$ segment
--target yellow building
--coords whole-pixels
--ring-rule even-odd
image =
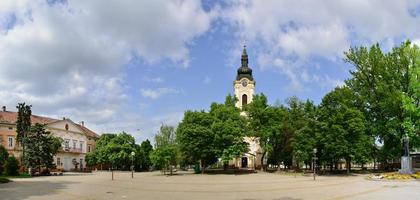
[[[63,144],[59,151],[54,157],[54,161],[58,169],[61,169],[66,171],[77,170],[85,170],[86,166],[85,157],[86,153],[94,151],[96,146],[96,141],[99,137],[99,135],[84,126],[84,121],[78,124],[67,118],[60,119],[55,119],[33,115],[31,115],[31,124],[37,123],[46,125],[46,130],[51,132],[54,136],[63,139]],[[5,105],[0,112],[0,142],[8,151],[11,154],[18,158],[22,155],[22,148],[16,141],[16,122],[18,113],[16,112],[7,111]]]

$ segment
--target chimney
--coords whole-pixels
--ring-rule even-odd
[[[79,123],[83,128],[84,126],[84,121],[82,121],[80,122]]]
[[[2,111],[5,112],[6,112],[6,106],[2,106]]]

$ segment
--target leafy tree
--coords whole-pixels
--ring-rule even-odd
[[[216,153],[214,149],[215,139],[214,132],[210,129],[213,122],[213,119],[210,114],[203,111],[186,111],[184,114],[184,118],[177,128],[176,135],[180,150],[184,159],[186,163],[192,164],[201,163],[202,173],[204,173],[204,168],[209,165],[217,161]]]
[[[21,143],[22,145],[22,154],[21,161],[23,161],[25,156],[25,146],[24,139],[30,130],[31,126],[31,117],[32,113],[31,109],[31,105],[27,105],[24,103],[19,103],[17,107],[16,107],[18,110],[18,114],[16,123],[16,127],[17,137],[16,136],[17,141]]]
[[[153,153],[153,147],[150,142],[151,141],[147,140],[140,143],[142,144],[138,146],[136,156],[136,168],[137,170],[146,171],[150,170],[150,168],[152,164],[150,159],[150,155],[152,151]]]
[[[45,130],[45,126],[38,123],[31,127],[31,128],[24,139],[23,138],[23,143],[25,143],[27,148],[26,155],[24,158],[24,164],[27,168],[38,169],[41,174],[41,167],[48,169],[55,167],[53,157],[58,151],[61,146],[62,140],[53,136],[50,132]]]
[[[329,162],[330,166],[337,163],[339,159],[344,158],[346,161],[348,173],[351,168],[351,162],[356,158],[359,162],[363,163],[367,162],[370,150],[372,149],[373,141],[369,136],[365,134],[365,119],[362,112],[359,111],[354,104],[355,97],[351,90],[346,87],[337,87],[335,90],[329,93],[324,97],[320,106],[320,119],[324,124],[320,138],[322,159]]]
[[[235,96],[228,95],[226,99],[224,104],[213,103],[210,108],[210,112],[209,113],[213,120],[213,122],[210,128],[214,135],[214,152],[217,157],[222,159],[225,164],[234,158],[239,156],[248,151],[248,144],[244,142],[243,138],[245,135],[245,128],[246,120],[240,113],[240,109],[235,106],[237,100]]]
[[[19,168],[17,159],[13,156],[11,156],[9,157],[8,158],[5,166],[6,170],[6,174],[11,176],[15,176],[19,174],[18,172],[18,168]]]
[[[271,135],[270,129],[273,127],[268,122],[270,117],[267,113],[267,110],[269,107],[266,96],[263,94],[258,94],[253,96],[253,101],[244,108],[247,113],[248,117],[248,129],[250,130],[250,134],[255,137],[259,138],[259,142],[262,149],[261,163],[263,163],[266,153],[272,151],[273,146],[269,143]]]
[[[97,161],[96,154],[94,152],[90,152],[88,153],[87,153],[85,157],[86,165],[89,166],[93,166],[97,164],[98,163]]]
[[[150,160],[156,169],[162,169],[164,172],[169,169],[172,175],[172,166],[178,164],[178,159],[179,153],[176,138],[176,134],[175,127],[162,124],[159,132],[155,136],[155,150],[150,153]],[[150,144],[145,143],[144,148],[148,148],[149,153],[151,150],[149,146]]]
[[[150,158],[152,163],[156,168],[163,169],[164,173],[168,168],[172,176],[172,166],[177,164],[177,150],[175,146],[171,145],[167,145],[165,146],[161,146],[157,148],[150,154]]]
[[[0,144],[0,174],[2,174],[4,170],[4,166],[7,161],[7,160],[9,156],[9,155],[5,147]]]
[[[109,161],[114,168],[129,170],[132,162],[133,157],[132,159],[131,152],[136,152],[136,146],[134,137],[129,134],[122,132],[113,137],[105,147],[104,151],[109,157]]]
[[[419,98],[415,95],[418,90],[418,73],[415,75],[419,67],[419,51],[417,45],[412,45],[410,41],[406,41],[401,46],[393,48],[389,53],[383,53],[378,44],[374,45],[369,48],[365,47],[359,47],[351,48],[346,54],[346,61],[354,66],[355,70],[351,71],[352,78],[346,81],[346,85],[353,90],[357,97],[357,105],[363,113],[367,122],[366,130],[369,135],[379,138],[383,143],[380,153],[382,162],[387,163],[388,160],[396,158],[400,156],[402,151],[401,138],[405,133],[409,133],[414,148],[419,146],[418,142],[419,134],[412,128],[416,128],[416,118],[410,110],[419,113],[409,108],[418,107]]]

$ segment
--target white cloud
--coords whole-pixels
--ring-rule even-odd
[[[173,88],[169,88],[161,87],[163,88],[151,89],[141,89],[140,91],[142,96],[144,97],[153,98],[151,99],[156,99],[164,95],[173,94],[178,94],[182,91]]]
[[[164,79],[160,77],[154,77],[152,78],[148,77],[144,77],[144,79],[146,82],[159,83],[165,82],[164,81]]]
[[[309,62],[318,57],[334,62],[341,61],[342,54],[352,45],[368,44],[379,42],[386,46],[395,45],[395,41],[404,38],[418,38],[420,30],[420,18],[413,15],[411,10],[420,6],[420,1],[365,0],[361,1],[309,0],[300,1],[288,0],[280,1],[274,0],[258,1],[260,0],[237,1],[233,0],[227,11],[223,12],[223,17],[233,29],[238,41],[247,41],[248,46],[257,53],[258,65],[263,69],[275,68],[290,79],[290,87],[295,90],[301,90],[303,81],[299,75],[301,71],[306,70],[315,65]]]
[[[127,107],[129,99],[123,68],[130,60],[134,54],[145,62],[152,63],[168,60],[188,68],[189,60],[189,48],[197,37],[204,35],[209,29],[215,15],[213,11],[207,12],[203,10],[200,1],[189,0],[123,1],[115,2],[98,0],[84,1],[70,1],[49,5],[46,1],[16,0],[1,0],[0,6],[0,102],[10,108],[23,101],[33,105],[34,113],[48,115],[54,117],[69,117],[75,120],[84,120],[99,132],[114,129],[108,124],[118,124],[127,119],[131,111]],[[159,94],[151,94],[152,98],[167,93],[176,93],[174,89],[161,89]],[[154,82],[163,82],[161,78],[150,79]]]

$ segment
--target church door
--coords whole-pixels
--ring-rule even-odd
[[[248,166],[248,158],[246,157],[242,157],[241,167],[243,168],[247,168]]]

